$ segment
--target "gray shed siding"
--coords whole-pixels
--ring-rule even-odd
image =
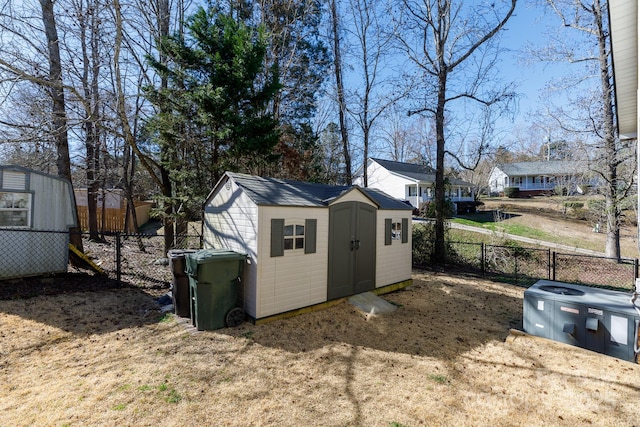
[[[0,192],[25,193],[30,195],[29,223],[27,227],[0,227],[0,279],[6,279],[67,271],[69,238],[68,229],[76,225],[75,216],[75,204],[71,184],[66,180],[29,169],[17,166],[0,166]]]

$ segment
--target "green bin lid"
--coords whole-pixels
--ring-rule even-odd
[[[189,274],[195,273],[197,269],[197,265],[218,262],[236,260],[244,260],[248,256],[245,254],[226,249],[211,249],[209,250],[200,250],[194,253],[189,253],[185,254],[186,262],[186,272]]]
[[[246,258],[246,254],[236,252],[231,250],[225,249],[212,249],[210,250],[200,250],[192,254],[186,254],[186,256],[190,257],[199,264],[211,262],[230,260],[237,260]]]

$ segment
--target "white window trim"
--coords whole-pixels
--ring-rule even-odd
[[[288,253],[297,253],[299,252],[304,253],[306,244],[306,232],[305,225],[304,221],[285,221],[284,230],[284,246],[283,246],[285,254]],[[302,239],[302,247],[296,247],[296,242],[298,239]],[[292,226],[292,235],[287,235],[287,228]],[[302,235],[295,234],[300,226],[302,230]],[[287,241],[292,241],[292,247],[290,248],[287,247]]]
[[[26,229],[31,228],[32,216],[32,210],[33,202],[31,193],[9,190],[10,189],[0,190],[0,193],[11,194],[18,194],[27,196],[27,206],[24,208],[17,208],[13,207],[9,208],[0,208],[0,212],[14,212],[19,211],[26,212],[26,225],[10,225],[0,224],[0,228],[22,229]]]

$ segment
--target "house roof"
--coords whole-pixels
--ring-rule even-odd
[[[576,161],[551,160],[549,161],[519,162],[499,165],[496,167],[509,176],[553,175],[563,175],[575,173],[582,173],[586,171],[586,165],[584,162]]]
[[[611,39],[614,75],[614,84],[617,114],[618,130],[621,139],[631,139],[637,137],[637,130],[638,112],[637,108],[638,74],[638,0],[609,0],[609,11],[611,31]]]
[[[398,175],[400,175],[412,180],[423,182],[428,182],[432,183],[435,182],[435,169],[426,165],[413,164],[374,158],[369,159],[374,161],[389,171]],[[464,186],[472,186],[472,184],[460,179],[449,177],[449,184]]]
[[[356,186],[341,186],[268,178],[237,173],[227,172],[226,175],[245,191],[252,201],[258,205],[273,206],[288,206],[321,207],[327,206],[332,201],[338,197],[350,191],[356,190],[360,191],[382,209],[393,210],[410,210],[412,207],[401,201],[397,200],[378,190],[369,188],[363,188]]]

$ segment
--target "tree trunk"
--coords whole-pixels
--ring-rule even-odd
[[[334,70],[336,81],[336,87],[338,100],[339,114],[339,122],[342,141],[343,155],[345,163],[345,184],[351,185],[353,179],[351,165],[351,160],[348,137],[348,131],[346,121],[346,102],[342,77],[342,71],[341,50],[339,34],[339,20],[337,11],[336,0],[331,0],[332,33],[333,37],[334,57]]]
[[[621,213],[619,196],[618,177],[619,156],[616,142],[613,97],[612,77],[607,45],[608,33],[604,26],[605,20],[600,0],[595,0],[593,11],[597,26],[600,78],[603,102],[604,124],[604,140],[606,165],[607,187],[605,192],[607,224],[605,251],[606,256],[619,261],[621,257],[620,242],[620,217]]]
[[[444,129],[445,119],[446,89],[447,78],[446,69],[446,65],[442,60],[439,76],[437,102],[435,115],[436,137],[436,154],[435,193],[435,214],[434,235],[435,233],[434,252],[431,259],[436,263],[440,263],[444,261],[446,257],[445,232],[446,208],[444,177],[445,141]]]
[[[53,6],[53,0],[40,0],[44,28],[48,46],[49,60],[49,78],[52,83],[50,91],[53,107],[53,134],[56,142],[57,154],[57,163],[58,175],[72,182],[71,168],[68,141],[66,109],[62,75],[62,71],[58,36]],[[70,228],[70,242],[75,245],[78,249],[83,250],[82,238],[79,226]],[[76,219],[76,223],[79,225],[79,220],[77,212],[77,206],[74,205],[74,215]]]
[[[172,189],[168,171],[163,167],[142,153],[136,143],[135,136],[130,126],[125,103],[125,94],[123,86],[119,60],[123,36],[123,25],[120,4],[119,0],[114,0],[113,5],[116,18],[114,52],[114,70],[117,93],[117,110],[125,142],[131,148],[151,177],[158,186],[165,199],[165,205],[163,221],[164,229],[164,253],[174,247],[173,218],[173,206],[171,205]],[[167,0],[159,0],[159,13],[158,22],[160,35],[168,36],[169,28],[169,9]],[[161,87],[167,87],[168,83],[164,78]],[[160,157],[167,156],[161,150]]]

